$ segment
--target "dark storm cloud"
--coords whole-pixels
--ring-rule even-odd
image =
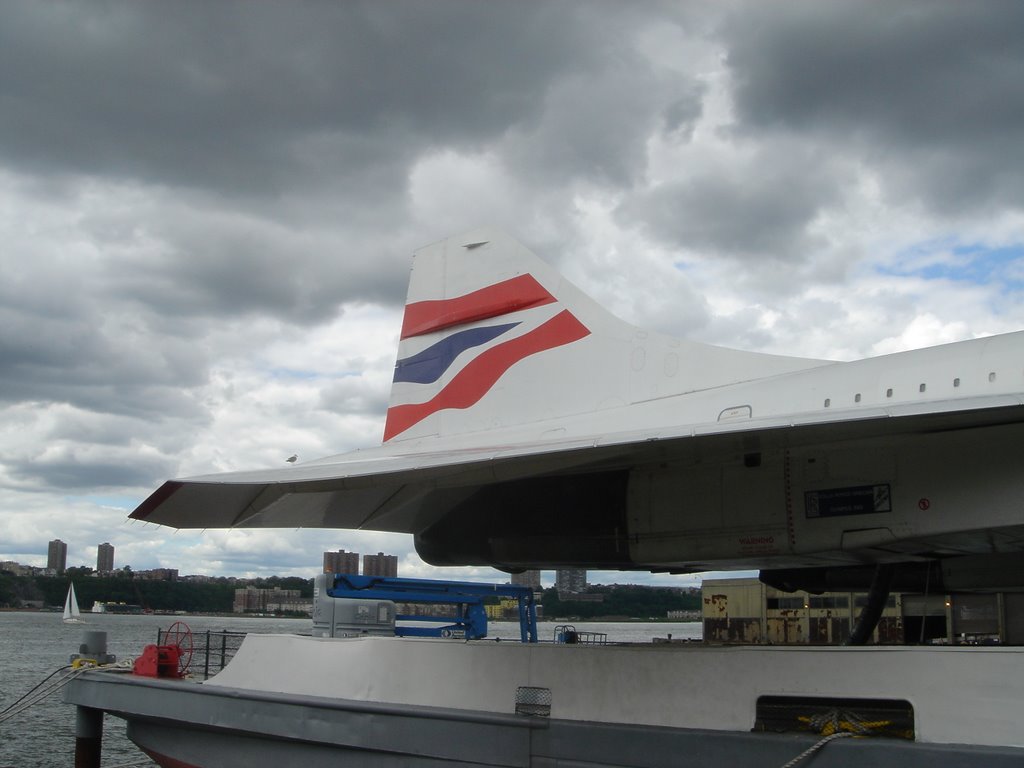
[[[916,2],[866,6],[859,2],[798,2],[783,4],[746,3],[729,18],[722,31],[734,84],[734,97],[740,135],[751,137],[780,130],[830,144],[846,152],[857,152],[883,174],[894,197],[925,200],[937,208],[952,210],[995,204],[1020,206],[1024,197],[1024,45],[1020,44],[1024,21],[1024,3],[995,0],[980,3]]]
[[[41,456],[33,457],[29,460],[10,459],[4,462],[7,473],[15,485],[39,490],[94,493],[102,489],[154,487],[172,474],[177,465],[174,460],[142,456],[129,456],[113,451],[107,459],[90,452],[83,455],[74,448],[62,448]]]
[[[199,413],[197,407],[182,389],[205,381],[206,359],[201,350],[173,334],[154,342],[144,314],[128,311],[119,297],[111,294],[105,283],[111,276],[104,261],[84,252],[60,253],[61,248],[72,252],[75,246],[59,242],[52,245],[56,253],[40,253],[29,236],[23,242],[6,242],[4,278],[0,283],[0,403],[23,401],[71,403],[84,409],[126,414],[150,413],[154,402],[159,402],[163,411],[194,419]]]
[[[141,187],[140,205],[82,212],[77,224],[105,255],[97,283],[112,302],[132,302],[148,328],[182,338],[202,332],[196,322],[268,314],[306,327],[331,319],[345,301],[403,302],[409,253],[442,234],[410,221],[406,191],[411,167],[425,152],[455,148],[471,152],[502,141],[508,164],[537,183],[566,183],[577,177],[628,185],[644,170],[644,144],[652,122],[663,118],[670,128],[685,130],[695,117],[691,81],[653,83],[650,67],[633,48],[631,32],[659,17],[659,5],[637,15],[614,3],[501,4],[461,1],[254,4],[8,3],[0,9],[0,165],[33,180],[35,196],[65,197],[69,209],[81,204],[81,179]]]
[[[373,180],[392,188],[404,178],[401,167],[426,146],[481,142],[537,115],[547,83],[568,67],[585,67],[603,52],[588,36],[595,30],[568,4],[523,4],[399,2],[252,4],[224,3],[148,4],[116,3],[5,4],[0,29],[0,150],[5,163],[25,171],[116,176],[227,191],[237,195],[277,195],[300,178],[303,185],[333,182],[339,172],[360,180],[359,194],[371,192]]]
[[[117,289],[152,311],[176,318],[222,318],[265,313],[305,327],[330,320],[340,312],[340,305],[351,300],[401,304],[405,294],[409,259],[418,241],[386,230],[361,234],[357,225],[344,232],[260,220],[247,216],[197,214],[180,217],[172,225],[154,220],[151,228],[168,246],[148,263],[123,262]]]
[[[692,133],[697,121],[701,116],[703,109],[703,99],[706,88],[698,82],[679,83],[680,95],[674,99],[665,107],[663,112],[664,130],[671,135],[688,140],[692,137]]]
[[[506,147],[510,164],[534,183],[549,187],[580,179],[621,191],[635,186],[647,171],[647,143],[654,134],[663,131],[674,134],[677,140],[686,140],[702,112],[704,89],[691,76],[659,72],[645,56],[646,52],[624,31],[610,36],[604,49],[605,57],[597,66],[562,77],[547,91],[542,119],[537,124],[527,123],[517,127]]]
[[[835,171],[826,158],[817,157],[796,147],[768,147],[735,166],[715,166],[690,173],[686,177],[634,196],[620,208],[619,215],[624,221],[639,220],[649,234],[666,243],[700,253],[713,253],[770,261],[795,261],[805,257],[814,240],[806,228],[821,209],[834,203],[838,197]]]
[[[367,295],[366,282],[355,278],[357,263],[349,263],[342,254],[329,253],[328,245],[293,230],[269,229],[256,221],[226,222],[204,222],[201,215],[196,222],[178,221],[175,233],[168,232],[166,251],[145,262],[130,257],[111,269],[110,288],[143,310],[174,322],[186,321],[185,333],[196,318],[216,319],[267,314],[298,324],[317,324],[338,315],[340,302]],[[344,263],[344,268],[332,268],[332,260]]]

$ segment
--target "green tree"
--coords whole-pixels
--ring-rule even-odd
[[[545,617],[577,617],[582,619],[605,617],[623,617],[639,619],[664,618],[671,610],[697,610],[700,606],[700,597],[695,592],[671,588],[653,587],[638,585],[612,586],[595,586],[587,591],[591,594],[600,594],[604,599],[600,602],[560,598],[556,589],[552,588],[544,591],[542,603]]]
[[[9,608],[16,607],[20,604],[15,587],[15,577],[8,573],[4,572],[0,574],[0,607]]]

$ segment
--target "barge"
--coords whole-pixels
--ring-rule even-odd
[[[66,688],[65,699],[85,710],[101,710],[126,720],[128,737],[163,768],[262,768],[338,766],[515,766],[525,768],[680,768],[781,766],[823,741],[829,728],[812,728],[810,723],[832,721],[839,732],[864,732],[823,745],[807,763],[817,768],[848,766],[1024,766],[1024,649],[1004,647],[808,647],[646,645],[604,646],[383,637],[323,638],[283,635],[248,635],[227,668],[205,682],[96,673],[83,674]]]

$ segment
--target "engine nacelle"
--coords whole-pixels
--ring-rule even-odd
[[[568,566],[630,569],[636,567],[630,559],[627,537],[627,492],[630,472],[624,470],[589,474],[554,476],[498,483],[480,488],[456,506],[442,518],[415,536],[416,550],[425,561],[434,565],[486,565],[508,570],[538,567]]]

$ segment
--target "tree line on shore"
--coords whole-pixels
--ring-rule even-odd
[[[27,604],[40,604],[50,607],[63,605],[69,584],[73,581],[79,604],[83,611],[89,611],[95,601],[138,605],[142,610],[163,611],[184,611],[190,613],[230,613],[233,608],[235,589],[247,585],[265,588],[298,589],[303,597],[312,598],[312,580],[294,577],[275,577],[247,580],[242,584],[226,578],[219,578],[204,582],[186,581],[162,581],[134,578],[121,574],[113,576],[90,576],[72,573],[70,568],[63,576],[16,576],[0,572],[0,608],[17,608]]]
[[[74,582],[79,604],[85,612],[97,601],[138,605],[142,610],[163,611],[184,611],[190,613],[230,613],[233,609],[235,590],[242,586],[298,590],[302,598],[313,598],[313,580],[296,577],[273,577],[240,581],[223,577],[202,581],[162,581],[134,578],[122,573],[111,576],[94,576],[70,568],[63,576],[17,576],[0,571],[0,608],[18,608],[32,604],[53,607],[62,606],[70,581]],[[590,586],[586,596],[559,595],[555,588],[544,589],[541,602],[544,616],[589,619],[616,617],[627,618],[664,618],[669,611],[696,611],[700,609],[700,594],[692,590],[634,585]]]
[[[696,590],[683,590],[667,587],[654,587],[639,585],[621,585],[607,586],[595,585],[589,587],[583,599],[576,599],[571,595],[560,596],[555,588],[544,590],[543,602],[544,614],[547,618],[564,617],[591,619],[619,617],[626,618],[665,618],[669,611],[699,611],[701,607],[700,593]],[[591,595],[597,595],[601,599],[595,600]]]

